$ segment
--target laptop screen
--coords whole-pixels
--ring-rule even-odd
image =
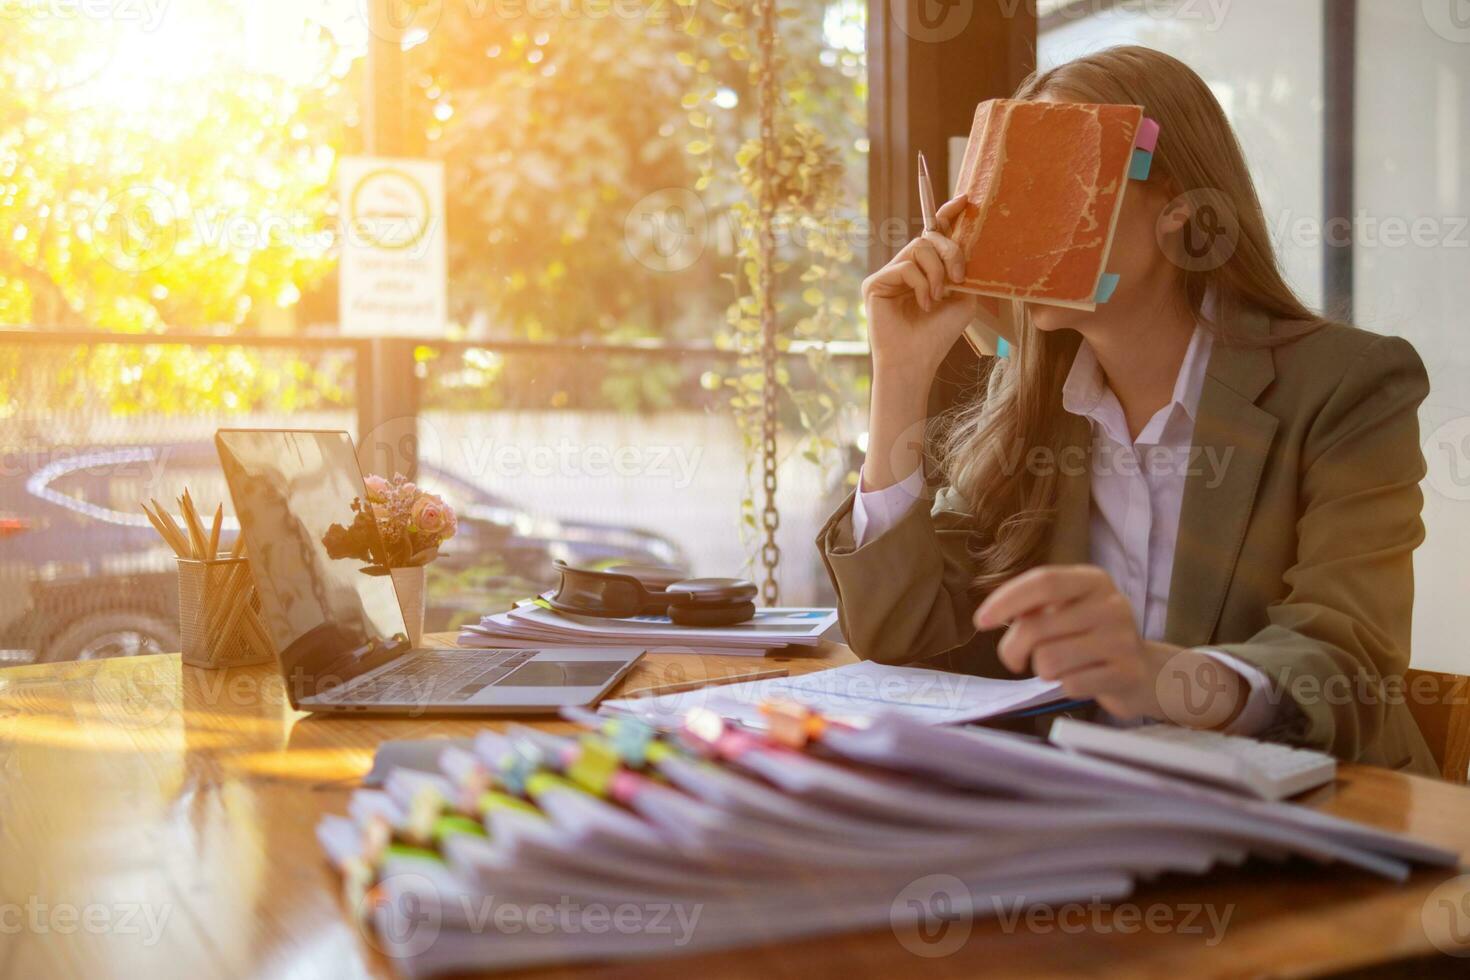
[[[363,478],[347,432],[221,429],[215,438],[261,601],[261,617],[276,648],[293,701],[337,685],[402,654],[408,647],[404,618],[390,576],[367,572],[368,563],[354,558],[332,558],[325,542],[334,527],[345,529],[354,523],[353,501],[365,498]]]

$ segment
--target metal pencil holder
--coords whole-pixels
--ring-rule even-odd
[[[183,661],[194,666],[216,668],[255,664],[274,660],[274,651],[259,617],[260,604],[247,558],[222,558],[204,561],[178,558],[180,627]]]

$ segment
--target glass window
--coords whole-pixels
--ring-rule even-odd
[[[1140,44],[1169,53],[1193,67],[1211,87],[1239,136],[1290,284],[1311,307],[1320,305],[1322,297],[1322,263],[1319,232],[1322,222],[1322,10],[1320,0],[1294,0],[1290,2],[1210,3],[1126,3],[1112,6],[1094,3],[1041,5],[1037,56],[1042,69],[1117,44]]]
[[[758,383],[751,296],[753,141],[758,135],[752,9],[738,2],[367,3],[359,0],[174,0],[108,19],[83,4],[0,4],[0,328],[29,332],[0,350],[0,655],[63,658],[178,645],[169,553],[142,515],[141,500],[171,501],[185,483],[206,504],[221,498],[209,437],[219,425],[356,429],[365,405],[410,376],[423,476],[463,511],[465,532],[430,569],[430,629],[447,629],[547,585],[553,558],[680,563],[701,574],[746,575],[759,542],[746,500],[761,498],[749,420],[758,417]],[[867,125],[865,0],[791,0],[780,5],[782,176],[788,183],[778,233],[780,323],[792,349],[783,357],[779,456],[783,601],[805,605],[830,594],[811,539],[843,493],[855,450],[836,436],[867,372],[858,288],[866,269]],[[338,262],[345,229],[336,184],[341,159],[369,152],[442,161],[446,171],[449,326],[389,366],[363,371],[370,345],[339,335]],[[393,18],[402,113],[376,105],[369,10]],[[114,573],[142,554],[158,567],[147,585]],[[103,472],[53,474],[47,467],[101,454]],[[176,343],[108,344],[116,333],[175,335]],[[113,468],[149,452],[142,477],[118,477]],[[848,342],[848,356],[828,356],[827,340]],[[98,641],[123,631],[142,643]]]
[[[1355,304],[1362,327],[1407,337],[1419,351],[1431,376],[1431,394],[1421,414],[1421,436],[1430,473],[1424,485],[1427,539],[1416,555],[1415,666],[1462,673],[1470,669],[1464,650],[1463,601],[1470,588],[1464,545],[1470,538],[1470,357],[1464,344],[1466,313],[1470,308],[1470,36],[1470,5],[1458,4],[1463,15],[1455,19],[1456,0],[1435,0],[1422,4],[1360,3],[1356,129]]]

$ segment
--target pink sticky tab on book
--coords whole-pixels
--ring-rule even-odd
[[[620,770],[612,775],[608,788],[609,795],[618,802],[628,803],[648,781],[635,774],[624,770]]]
[[[1140,123],[1135,142],[1135,148],[1151,153],[1155,151],[1160,133],[1160,123],[1145,116]]]

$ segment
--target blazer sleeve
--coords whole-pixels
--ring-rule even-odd
[[[917,503],[897,524],[855,548],[852,526],[853,496],[842,503],[820,531],[816,542],[837,597],[839,615],[846,642],[859,657],[887,664],[937,661],[931,665],[964,672],[1006,676],[994,655],[994,633],[978,634],[971,621],[979,600],[969,590],[974,573],[968,550],[971,537],[970,519],[954,490],[940,490],[930,510]]]
[[[1285,574],[1286,595],[1267,609],[1268,626],[1245,642],[1214,646],[1258,667],[1270,677],[1284,702],[1283,729],[1274,736],[1355,760],[1383,733],[1391,705],[1381,686],[1384,678],[1401,675],[1409,664],[1413,589],[1412,551],[1423,541],[1421,481],[1427,471],[1419,441],[1418,408],[1430,389],[1424,366],[1412,346],[1401,338],[1383,337],[1367,347],[1351,366],[1307,432],[1301,466],[1296,562]]]

